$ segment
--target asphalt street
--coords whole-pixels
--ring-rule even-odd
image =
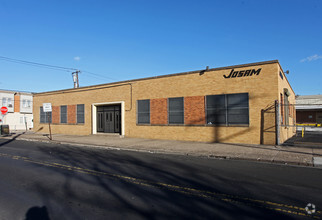
[[[0,219],[119,219],[322,219],[322,169],[307,167],[292,166],[236,160],[222,160],[198,157],[147,153],[75,146],[36,142],[0,139]]]

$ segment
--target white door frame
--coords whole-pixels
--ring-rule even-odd
[[[121,104],[121,135],[124,136],[125,134],[125,105],[124,101],[117,101],[115,102],[111,102],[97,103],[93,103],[92,106],[92,134],[97,134],[97,106],[110,105]]]

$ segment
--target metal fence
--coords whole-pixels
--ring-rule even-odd
[[[322,104],[307,104],[309,103],[303,104],[304,103],[298,104],[285,104],[279,103],[279,111],[280,109],[279,116],[280,120],[279,127],[283,127],[292,128],[294,133],[297,135],[286,142],[293,145],[303,145],[307,146],[308,144],[313,145],[319,144],[320,146],[322,143]],[[294,122],[289,121],[294,118]]]

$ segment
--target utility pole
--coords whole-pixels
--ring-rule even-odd
[[[76,72],[72,72],[73,82],[74,84],[74,88],[79,88],[79,84],[78,73],[80,73],[80,71],[78,70],[74,71]]]

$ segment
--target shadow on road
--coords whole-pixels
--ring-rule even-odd
[[[46,206],[42,206],[44,207],[33,207],[28,210],[25,217],[25,220],[50,220]]]
[[[8,144],[14,141],[20,136],[26,133],[24,132],[16,135],[12,138],[2,143],[0,143],[0,147]],[[14,135],[12,134],[8,136]]]
[[[66,165],[83,169],[104,172],[104,175],[91,175],[63,170],[52,167],[49,169],[64,176],[63,184],[57,186],[57,191],[61,192],[65,197],[66,202],[73,203],[86,204],[102,210],[109,211],[111,216],[123,216],[128,219],[131,215],[141,219],[167,219],[171,218],[182,219],[218,218],[223,219],[233,216],[250,217],[254,219],[270,219],[275,218],[294,219],[288,215],[273,209],[268,209],[249,200],[246,202],[256,207],[250,208],[243,199],[236,196],[241,191],[245,198],[259,196],[256,192],[265,191],[261,196],[262,199],[269,198],[273,194],[277,194],[267,185],[245,184],[245,186],[236,185],[236,181],[231,177],[228,170],[225,175],[214,167],[209,173],[209,167],[195,164],[188,156],[183,162],[150,154],[135,154],[125,151],[119,152],[110,150],[106,151],[91,149],[92,150],[69,146],[58,148],[48,148],[44,146],[38,148],[44,153],[56,158]],[[50,206],[49,195],[50,189],[43,185],[38,185],[37,190],[42,193],[44,205]],[[74,186],[75,179],[88,186],[87,191],[92,193],[80,193]],[[292,197],[282,191],[274,197],[279,197],[283,200],[288,200]],[[192,193],[184,188],[193,188],[201,191]],[[236,198],[235,202],[228,202],[224,199]],[[179,186],[179,188],[173,187],[167,187],[167,185]],[[66,211],[73,212],[70,208],[66,207]],[[106,203],[106,198],[113,202]],[[253,175],[242,173],[242,176]],[[212,192],[209,195],[202,192]],[[165,185],[155,184],[161,182]],[[203,168],[208,169],[203,172]]]
[[[320,149],[322,149],[322,132],[320,131],[305,131],[304,133],[304,137],[302,137],[302,133],[301,131],[297,131],[296,136],[293,137],[287,140],[283,145],[285,145],[297,147],[312,147]]]

